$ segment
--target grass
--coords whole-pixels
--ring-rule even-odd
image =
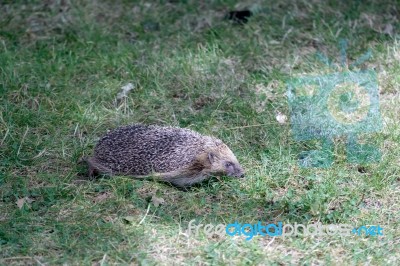
[[[400,182],[399,72],[400,68],[399,7],[397,1],[302,1],[258,2],[212,1],[198,3],[194,1],[76,1],[4,1],[0,9],[0,265],[66,264],[103,265],[110,264],[237,264],[242,265],[265,264],[320,264],[395,265],[400,259]],[[346,161],[345,138],[335,138],[334,165],[326,169],[298,167],[297,156],[302,150],[320,146],[317,141],[295,142],[288,123],[281,124],[275,119],[278,112],[290,117],[286,94],[286,83],[292,77],[333,72],[314,56],[320,50],[337,63],[339,57],[338,42],[341,37],[349,40],[349,62],[353,62],[369,48],[374,56],[360,67],[376,70],[378,76],[383,127],[379,133],[361,135],[361,140],[378,146],[382,154],[381,162],[367,165],[350,164]],[[77,163],[81,157],[91,154],[97,139],[109,129],[136,122],[186,127],[223,139],[235,153],[248,173],[245,180],[221,179],[217,182],[211,181],[185,192],[164,184],[121,177],[86,180],[82,178],[85,168]],[[203,224],[272,222],[303,223],[320,222],[324,224],[379,225],[384,228],[384,236],[375,237],[355,236],[293,237],[282,238],[258,237],[246,242],[244,237],[188,236],[185,232],[191,219]],[[227,11],[251,6],[256,12],[244,26],[223,19]],[[123,101],[115,101],[120,88],[130,82],[136,87]]]

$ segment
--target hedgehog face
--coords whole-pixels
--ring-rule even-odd
[[[223,162],[225,169],[225,171],[226,175],[234,177],[243,178],[244,176],[244,171],[238,162],[236,163],[235,163],[231,161],[225,161]]]
[[[242,178],[244,177],[244,171],[243,169],[236,158],[231,151],[227,155],[225,151],[224,153],[218,155],[213,152],[209,152],[208,155],[208,159],[211,165],[210,168],[210,172],[214,174],[223,174],[231,177]]]

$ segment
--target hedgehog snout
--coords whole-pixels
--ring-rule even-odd
[[[241,167],[237,169],[237,177],[240,178],[244,178],[245,177],[245,173],[243,169]]]
[[[234,168],[234,172],[230,174],[232,176],[238,178],[244,178],[245,176],[245,172],[241,166],[237,166]]]

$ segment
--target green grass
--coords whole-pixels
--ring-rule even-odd
[[[400,259],[400,160],[399,91],[400,51],[398,14],[400,7],[396,1],[285,1],[260,3],[251,7],[259,11],[244,25],[237,25],[223,19],[228,10],[252,6],[252,2],[212,1],[199,3],[191,1],[139,1],[6,1],[0,8],[0,265],[64,264],[169,264],[254,265],[318,264],[395,265]],[[337,63],[339,59],[338,41],[341,37],[349,40],[348,61],[352,62],[370,48],[374,56],[360,67],[375,70],[378,75],[383,129],[378,133],[362,136],[361,140],[379,146],[383,156],[379,163],[362,166],[349,164],[346,159],[344,138],[335,139],[335,158],[333,166],[327,169],[299,168],[296,157],[302,150],[320,146],[317,141],[296,142],[292,136],[289,123],[279,124],[275,118],[278,111],[289,117],[285,83],[292,77],[329,73],[333,71],[315,58],[316,51],[322,51]],[[248,173],[245,180],[222,179],[205,183],[186,192],[161,183],[119,177],[88,180],[81,178],[86,169],[77,163],[82,156],[90,155],[99,137],[109,129],[136,122],[185,127],[220,138],[230,146]],[[204,224],[269,222],[298,223],[346,223],[356,226],[376,224],[384,228],[384,237],[342,236],[272,238],[258,236],[247,242],[243,237],[188,237],[185,231],[192,218]],[[123,101],[115,101],[120,88],[130,82],[136,87]],[[162,198],[164,203],[156,207],[153,197]]]

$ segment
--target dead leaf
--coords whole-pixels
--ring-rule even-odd
[[[135,217],[131,216],[127,216],[123,218],[124,220],[130,223],[133,223],[135,221]]]
[[[151,199],[151,200],[155,207],[159,207],[157,206],[164,204],[165,200],[162,198],[157,198],[157,197],[153,195]]]
[[[25,198],[22,198],[18,199],[16,203],[19,209],[21,209],[23,206],[25,202]]]
[[[93,200],[94,204],[95,203],[101,202],[111,197],[112,195],[112,193],[108,192],[104,192],[106,193],[102,193],[96,196]]]
[[[34,200],[28,197],[22,197],[24,198],[19,198],[16,202],[17,205],[19,209],[22,209],[25,203],[29,204],[33,202]]]

